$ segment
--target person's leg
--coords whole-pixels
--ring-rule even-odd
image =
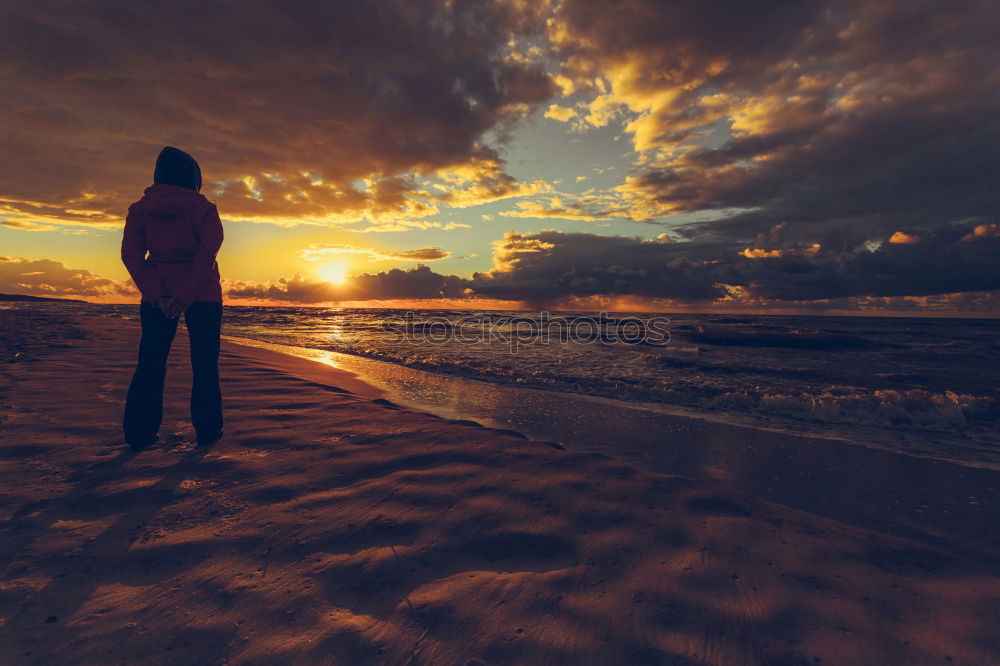
[[[199,443],[210,443],[220,436],[223,426],[222,406],[218,367],[222,310],[222,303],[199,301],[191,305],[185,313],[185,320],[189,335],[193,376],[193,383],[191,399],[191,417]]]
[[[162,405],[166,365],[171,345],[176,332],[177,320],[165,317],[159,309],[148,303],[141,303],[140,314],[142,331],[139,349],[137,366],[128,391],[123,423],[125,441],[133,447],[140,447],[148,444],[155,439],[162,420]]]

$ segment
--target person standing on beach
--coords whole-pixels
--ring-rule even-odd
[[[193,377],[191,416],[199,445],[210,444],[221,438],[223,423],[218,367],[222,310],[222,290],[216,257],[223,241],[223,229],[216,205],[200,193],[202,183],[200,167],[192,156],[169,145],[163,149],[157,158],[152,185],[144,190],[144,197],[130,206],[125,224],[121,252],[123,262],[141,293],[140,316],[142,329],[137,366],[128,391],[123,421],[125,442],[133,449],[143,449],[157,440],[162,417],[162,404],[167,358],[176,332],[179,316],[183,313],[189,336]]]

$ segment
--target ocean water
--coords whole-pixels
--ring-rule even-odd
[[[605,397],[629,402],[669,405],[698,414],[801,433],[865,441],[912,439],[947,446],[968,442],[1000,454],[999,321],[968,319],[616,313],[465,311],[226,306],[224,325],[225,335],[367,357],[422,370],[498,383]],[[136,317],[136,306],[78,306],[90,313]]]
[[[688,314],[489,312],[444,310],[332,309],[227,307],[225,329],[229,335],[364,356],[437,373],[446,373],[486,381],[737,414],[779,425],[798,426],[816,432],[842,425],[882,428],[931,435],[935,433],[1000,444],[1000,393],[998,387],[1000,320],[910,318],[692,315]]]

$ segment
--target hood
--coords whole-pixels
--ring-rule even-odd
[[[181,186],[196,191],[200,191],[202,185],[201,170],[196,160],[186,152],[171,146],[162,148],[155,165],[153,182],[157,184],[165,184]]]
[[[178,217],[190,211],[207,200],[203,195],[195,191],[181,186],[158,183],[145,189],[143,198],[138,202],[145,212],[155,216],[167,218]]]

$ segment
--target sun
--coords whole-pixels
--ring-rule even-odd
[[[319,267],[317,270],[318,275],[325,281],[335,284],[342,284],[346,281],[348,268],[346,262],[340,261],[328,261]]]

